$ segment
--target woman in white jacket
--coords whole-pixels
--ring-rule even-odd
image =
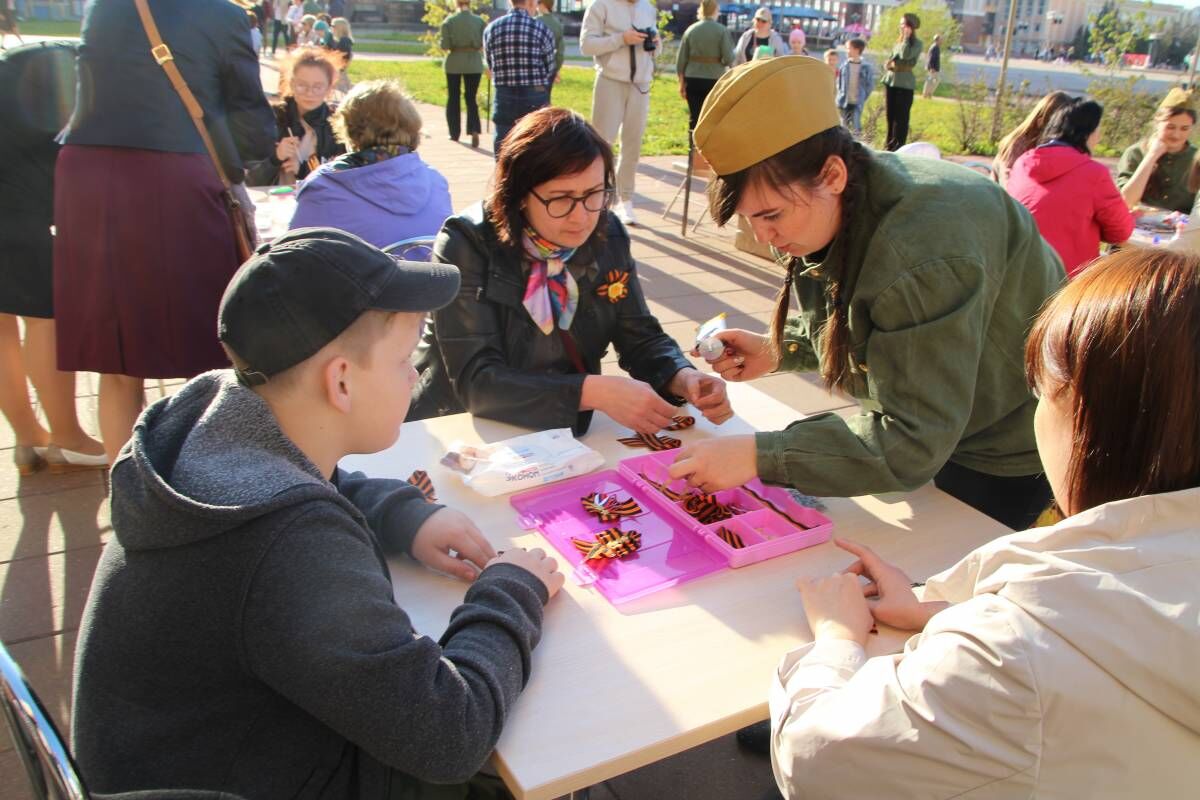
[[[839,543],[859,558],[843,574],[798,584],[815,642],[786,655],[771,688],[772,760],[779,787],[787,797],[1195,798],[1200,781],[1200,411],[1200,258],[1164,250],[1134,248],[1101,260],[1052,300],[1034,325],[1026,350],[1026,373],[1040,399],[1035,421],[1038,449],[1064,519],[1058,525],[1005,536],[971,553],[957,565],[928,581],[919,599],[906,576],[863,546]],[[874,622],[917,631],[899,655],[866,659],[862,647]]]

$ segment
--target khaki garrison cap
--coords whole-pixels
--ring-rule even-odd
[[[1177,87],[1171,89],[1163,100],[1159,107],[1162,108],[1181,108],[1194,109],[1193,92]]]
[[[834,75],[824,61],[806,56],[783,56],[747,63],[725,73],[718,81],[705,101],[694,135],[695,145],[718,175],[727,176],[752,166],[816,134],[840,125],[841,119],[835,101]]]

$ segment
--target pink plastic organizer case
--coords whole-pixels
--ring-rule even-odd
[[[683,480],[670,480],[667,469],[675,457],[675,451],[665,451],[624,459],[615,470],[606,470],[517,494],[510,499],[522,528],[539,531],[567,562],[573,565],[578,583],[591,584],[615,605],[699,578],[723,568],[740,567],[828,541],[833,522],[816,510],[800,505],[783,489],[765,486],[756,478],[743,487],[716,492],[717,502],[737,508],[734,517],[703,525],[641,476],[684,495],[693,492]],[[572,544],[572,538],[593,541],[597,533],[613,527],[642,534],[639,550],[622,558],[604,559],[596,568],[584,563],[584,555]],[[605,523],[583,509],[582,498],[598,493],[616,493],[621,500],[632,497],[644,511],[639,515]],[[736,549],[717,536],[722,526],[739,535],[745,546]]]

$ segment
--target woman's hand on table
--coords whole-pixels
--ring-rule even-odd
[[[426,519],[417,532],[412,544],[411,551],[413,558],[429,568],[468,581],[473,581],[484,567],[497,556],[496,551],[471,520],[461,512],[447,507],[439,510]]]
[[[664,400],[646,383],[622,376],[590,375],[584,380],[581,398],[581,410],[593,409],[602,411],[619,424],[641,433],[653,434],[668,427],[677,411],[676,407]]]
[[[815,579],[799,579],[796,584],[802,600],[806,616],[815,641],[839,639],[853,641],[865,647],[868,635],[874,624],[871,612],[863,595],[856,576],[844,573]]]
[[[528,550],[521,548],[514,548],[505,551],[491,560],[488,565],[508,563],[526,570],[542,581],[547,590],[550,599],[563,587],[565,576],[560,572],[556,561],[539,548]]]
[[[684,398],[702,414],[711,423],[719,425],[731,418],[733,413],[724,381],[713,375],[709,375],[692,368],[686,368],[679,371],[672,380],[668,389],[670,393]]]
[[[686,479],[689,485],[708,493],[743,485],[757,476],[757,449],[753,434],[706,439],[687,444],[678,451],[675,461],[669,468],[669,474],[672,479]]]
[[[729,329],[715,334],[725,345],[725,350],[722,356],[710,365],[725,380],[734,381],[743,381],[755,379],[773,371],[778,367],[779,359],[767,337],[740,329]],[[699,354],[693,349],[693,355]]]
[[[870,547],[839,538],[834,544],[859,558],[842,573],[847,576],[861,576],[868,579],[868,584],[861,585],[861,592],[874,619],[881,623],[903,630],[921,631],[931,617],[948,606],[946,602],[921,602],[913,591],[911,580],[902,570],[882,560]]]

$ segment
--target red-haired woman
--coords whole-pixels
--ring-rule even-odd
[[[345,152],[345,148],[338,140],[331,124],[333,109],[327,101],[338,79],[342,58],[340,54],[316,47],[295,50],[281,70],[279,82],[280,101],[273,106],[277,130],[277,142],[270,158],[251,167],[246,180],[256,186],[292,184],[303,179],[324,162]]]
[[[435,259],[459,266],[463,282],[457,301],[435,313],[416,366],[421,373],[409,419],[419,419],[463,411],[530,428],[569,428],[585,432],[596,409],[637,432],[654,433],[669,425],[676,405],[691,401],[710,421],[721,423],[731,415],[723,380],[696,371],[646,307],[625,227],[608,211],[614,184],[612,152],[605,140],[579,114],[561,108],[544,108],[524,116],[505,139],[498,158],[493,189],[487,201],[447,220],[435,244]],[[610,346],[616,348],[625,375],[601,375],[601,361]]]
[[[1182,797],[1194,795],[1200,776],[1200,706],[1196,698],[1195,666],[1200,654],[1200,258],[1159,249],[1133,248],[1107,257],[1085,271],[1051,301],[1035,323],[1024,354],[1027,379],[1039,397],[1035,425],[1038,450],[1064,520],[1051,528],[1037,528],[990,542],[926,583],[921,597],[914,593],[907,576],[862,545],[840,543],[859,559],[837,576],[800,582],[799,589],[815,641],[785,656],[771,690],[772,752],[776,778],[785,796],[898,797]],[[862,647],[874,621],[916,632],[902,654],[867,659]]]

